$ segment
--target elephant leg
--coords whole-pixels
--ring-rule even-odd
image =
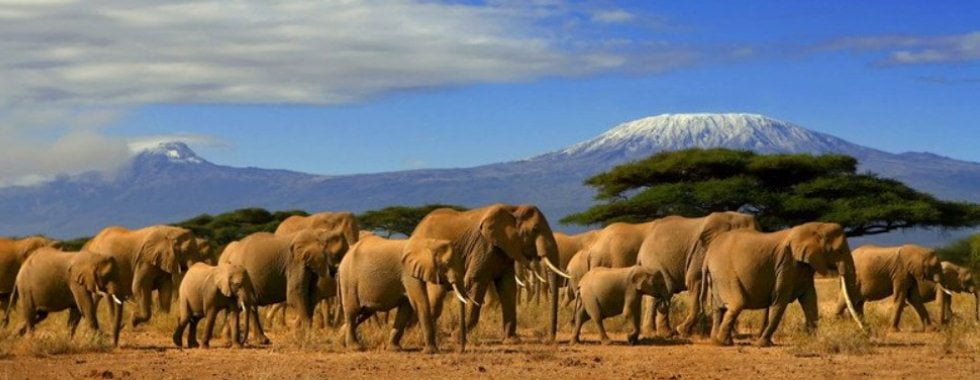
[[[133,291],[134,297],[139,307],[134,314],[131,322],[133,327],[135,327],[149,320],[152,316],[151,298],[152,294],[152,278],[138,270],[133,281]]]
[[[689,303],[690,305],[688,314],[678,327],[677,332],[684,337],[690,336],[693,332],[699,318],[702,313],[702,301],[700,297],[701,287],[704,286],[703,281],[699,279],[695,280],[690,280],[687,285],[689,296]]]
[[[951,306],[952,298],[950,295],[944,293],[941,297],[940,302],[940,308],[941,312],[940,319],[940,324],[944,325],[948,324],[951,320],[953,315]]]
[[[215,321],[217,314],[216,308],[212,305],[211,307],[206,306],[206,311],[204,331],[203,338],[201,343],[203,348],[210,348],[210,342],[212,335]],[[231,326],[232,332],[233,337],[237,338],[237,324],[233,323]]]
[[[761,320],[760,326],[759,328],[758,337],[762,337],[764,334],[767,328],[769,320],[770,314],[770,309],[766,307],[763,311],[763,316]]]
[[[161,312],[169,314],[170,312],[171,305],[173,301],[173,289],[174,285],[172,277],[162,277],[158,282],[157,292],[158,304]]]
[[[258,344],[263,345],[267,345],[271,343],[269,339],[266,335],[262,326],[257,306],[250,306],[249,312],[252,313],[252,317],[254,321],[255,335],[258,340]]]
[[[727,309],[721,307],[717,307],[712,310],[712,321],[711,329],[709,335],[712,339],[716,341],[721,341],[719,334],[720,334],[720,326]]]
[[[628,344],[633,345],[637,344],[639,342],[641,315],[641,299],[638,298],[633,301],[627,306],[625,315],[624,316],[627,321],[629,321],[631,329],[627,336],[627,340]]]
[[[445,295],[446,297],[446,290],[441,287],[437,286],[431,286],[433,287],[428,287],[427,292],[428,300],[433,318],[438,319],[440,317],[443,310]]]
[[[597,329],[600,335],[600,340],[601,344],[606,345],[611,344],[611,340],[608,335],[604,326],[604,319],[600,316],[592,316],[592,319],[596,322]]]
[[[806,332],[812,332],[816,329],[819,319],[819,312],[818,301],[815,286],[810,285],[798,300],[799,303],[804,313],[805,325]]]
[[[927,331],[933,329],[932,322],[928,311],[925,307],[923,301],[916,290],[915,288],[910,292],[910,296],[907,298],[909,303],[910,303],[917,314],[919,318],[921,325],[921,331]]]
[[[240,312],[236,309],[230,312],[231,314],[231,334],[233,338],[229,345],[234,347],[241,348],[242,346],[241,336],[240,321]],[[213,331],[213,317],[211,320],[212,324],[211,329],[205,330],[205,337],[210,340],[211,336],[211,331]],[[208,327],[206,324],[206,328]]]
[[[197,338],[197,329],[200,318],[198,317],[190,317],[187,341],[188,342],[187,347],[191,348],[195,348],[200,347]]]
[[[657,332],[656,318],[657,314],[656,305],[656,299],[649,296],[642,296],[642,329],[646,336],[654,336]]]
[[[468,321],[466,326],[468,331],[472,331],[478,323],[486,296],[489,283],[483,282],[475,282],[472,288],[474,289],[467,291],[473,295],[473,299],[480,303],[480,307],[472,303],[467,306]]]
[[[412,316],[413,311],[408,299],[404,299],[397,308],[394,323],[389,335],[388,344],[388,350],[397,351],[401,350],[401,346],[400,342],[404,332]]]
[[[899,287],[895,286],[895,293],[893,296],[893,309],[890,324],[891,330],[896,332],[900,330],[899,325],[901,320],[901,316],[906,302],[906,291],[902,290],[905,287]]]
[[[67,320],[67,324],[69,331],[69,337],[73,338],[80,321],[81,321],[82,315],[80,311],[75,307],[71,307],[69,310],[69,315]]]
[[[438,352],[438,348],[436,344],[434,322],[432,311],[429,304],[429,295],[426,284],[418,279],[405,276],[403,279],[408,297],[412,306],[416,311],[420,326],[422,329],[425,345],[422,353],[431,354]]]
[[[732,305],[725,311],[724,316],[718,328],[718,333],[715,339],[715,343],[721,345],[733,345],[732,329],[737,320],[737,319],[743,308],[741,305]]]
[[[183,343],[183,333],[190,321],[189,313],[185,313],[184,310],[181,310],[181,314],[178,318],[178,322],[172,337],[174,343],[178,348],[182,347]]]
[[[571,342],[575,344],[580,343],[580,334],[583,324],[589,320],[589,316],[579,299],[576,302],[577,307],[575,313],[575,319],[574,317],[575,324],[572,337]]]
[[[357,335],[357,329],[361,322],[360,313],[359,308],[349,307],[344,307],[345,320],[346,322],[344,327],[345,333],[345,346],[353,350],[362,350],[362,346]]]
[[[516,295],[517,289],[517,285],[514,276],[510,275],[505,275],[499,279],[495,283],[500,298],[502,315],[502,325],[505,343],[519,343],[520,339],[517,333]]]
[[[655,302],[656,320],[656,326],[658,335],[666,337],[673,335],[674,331],[671,327],[670,322],[670,305],[671,301],[669,298],[659,302]]]
[[[756,345],[760,347],[767,347],[772,345],[772,337],[775,331],[777,330],[784,312],[787,306],[786,302],[777,302],[776,304],[772,305],[770,309],[765,330],[757,340]],[[816,307],[814,304],[814,310]],[[804,310],[806,313],[806,308]]]

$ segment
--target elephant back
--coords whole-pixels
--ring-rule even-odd
[[[26,289],[39,297],[35,302],[45,299],[53,303],[45,304],[38,304],[37,306],[57,307],[59,309],[70,306],[65,303],[72,298],[70,289],[67,282],[68,270],[71,260],[76,254],[75,252],[66,252],[48,247],[37,249],[24,263],[17,276],[16,283],[23,298]]]

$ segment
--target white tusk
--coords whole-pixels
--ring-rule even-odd
[[[533,277],[536,277],[538,281],[539,281],[542,283],[547,283],[547,281],[542,277],[534,270],[529,267],[527,268],[533,275]]]
[[[846,287],[846,283],[843,276],[840,276],[841,291],[842,291],[849,313],[850,313],[859,326],[861,330],[866,331],[865,327],[863,323],[860,319],[853,304],[852,300],[851,300]]]
[[[464,304],[467,304],[468,302],[463,296],[456,285],[457,284],[452,284],[452,287],[455,293],[457,298]]]
[[[572,278],[567,274],[563,272],[559,269],[552,263],[550,261],[546,256],[544,259],[546,266],[557,274],[568,279]]]
[[[112,300],[117,304],[120,305],[122,304],[122,301],[117,298],[117,296],[113,294],[114,295],[111,295]]]
[[[937,285],[941,291],[942,291],[948,295],[952,296],[953,294],[952,292],[943,286],[939,283],[937,283]]]
[[[526,288],[526,285],[523,281],[522,283],[521,279],[516,275],[514,276],[518,286],[523,287],[521,288]]]
[[[469,301],[469,302],[478,307],[481,306],[480,303],[479,303],[471,298],[467,297]]]
[[[247,310],[243,301],[240,301],[239,304],[242,309],[243,310]]]

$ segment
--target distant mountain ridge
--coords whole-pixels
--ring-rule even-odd
[[[456,169],[427,169],[369,174],[329,176],[282,170],[231,167],[215,164],[197,155],[183,143],[171,142],[149,147],[138,154],[115,176],[93,174],[65,177],[37,186],[0,188],[0,235],[19,235],[41,232],[63,238],[93,234],[103,226],[113,224],[133,226],[180,220],[205,212],[216,213],[242,207],[263,207],[271,209],[340,210],[360,211],[397,204],[449,203],[474,206],[495,202],[539,204],[559,231],[570,227],[557,225],[557,220],[570,213],[583,210],[591,205],[593,191],[581,183],[588,177],[622,163],[661,151],[700,147],[723,147],[769,153],[841,153],[857,157],[861,169],[896,179],[941,198],[980,202],[980,164],[927,153],[890,153],[862,146],[790,123],[755,114],[733,113],[729,114],[664,114],[623,123],[590,140],[523,160]]]

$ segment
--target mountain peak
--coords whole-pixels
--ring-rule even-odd
[[[620,124],[593,139],[573,145],[551,155],[564,156],[619,156],[629,158],[636,158],[660,151],[693,148],[726,148],[750,150],[765,153],[820,153],[850,151],[859,147],[840,139],[806,129],[794,124],[757,114],[745,113],[684,113],[680,114],[664,114],[638,119]]]
[[[137,160],[141,160],[164,161],[173,163],[192,164],[199,164],[208,162],[199,156],[184,143],[179,141],[166,141],[157,143],[154,145],[132,146],[130,148],[137,152]]]

